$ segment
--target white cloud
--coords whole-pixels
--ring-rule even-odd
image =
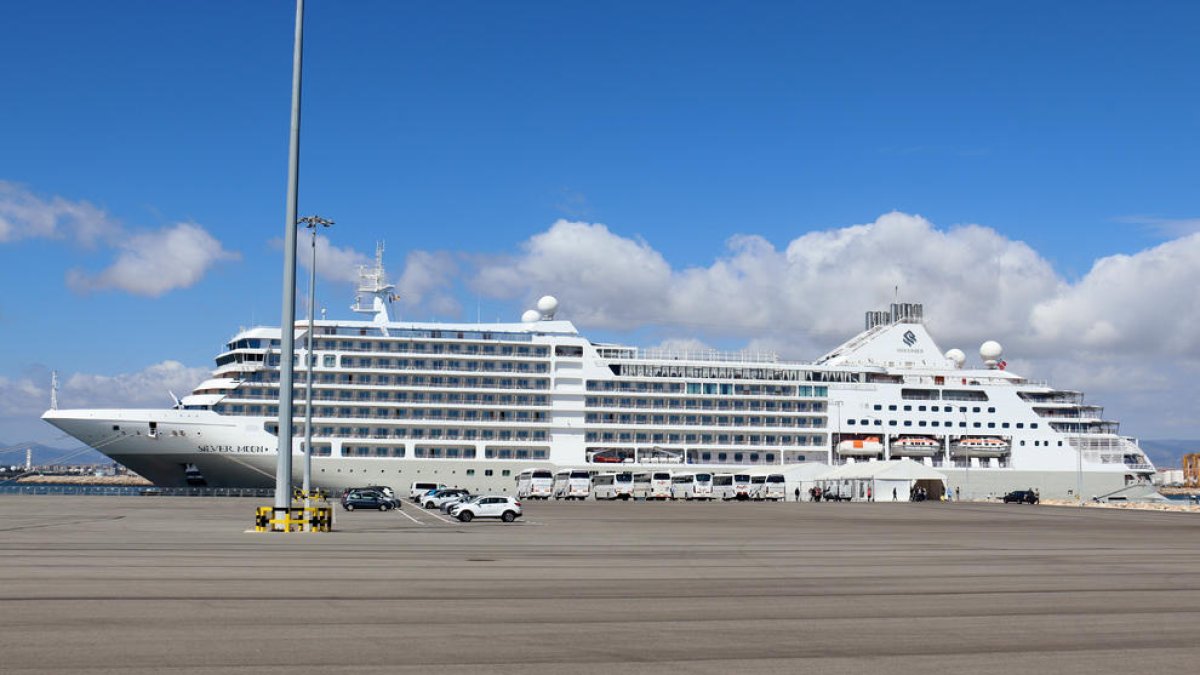
[[[0,243],[36,238],[67,240],[85,247],[101,246],[117,250],[117,259],[106,269],[94,276],[76,268],[67,272],[66,283],[74,290],[82,292],[109,289],[123,290],[134,294],[155,297],[175,289],[193,286],[218,261],[239,259],[238,253],[228,251],[199,224],[184,223],[144,232],[131,232],[101,209],[85,201],[71,201],[58,196],[45,198],[16,183],[0,180]]]
[[[589,327],[624,330],[646,325],[685,327],[702,335],[784,340],[798,335],[825,341],[838,340],[858,330],[864,310],[887,307],[899,286],[901,299],[923,299],[935,325],[941,323],[955,339],[983,331],[999,331],[1026,324],[1029,310],[1036,302],[1057,292],[1063,284],[1046,260],[1022,242],[1008,240],[991,229],[970,225],[942,231],[918,216],[890,212],[869,224],[810,233],[795,239],[782,252],[759,236],[743,235],[730,239],[725,255],[706,267],[675,269],[649,243],[616,235],[603,225],[560,221],[523,244],[520,256],[485,261],[472,282],[477,290],[492,297],[529,299],[552,292],[563,301],[563,314]],[[952,328],[965,322],[971,331]]]
[[[359,267],[365,265],[373,265],[373,258],[350,247],[339,247],[332,244],[328,237],[319,234],[316,239],[317,270],[319,277],[337,282],[354,283],[358,281]],[[309,270],[312,264],[311,237],[302,234],[297,240],[297,260],[305,270]]]
[[[68,239],[85,246],[91,246],[98,241],[115,237],[122,228],[102,210],[85,201],[74,202],[57,196],[46,198],[37,195],[24,186],[8,181],[0,180],[0,243],[30,238]]]
[[[1044,299],[1033,308],[1031,319],[1035,342],[1048,344],[1060,349],[1073,347],[1100,354],[1139,354],[1147,356],[1200,357],[1200,345],[1195,338],[1200,330],[1200,300],[1194,291],[1200,287],[1200,234],[1193,234],[1132,255],[1115,255],[1098,260],[1083,278],[1055,296]]]
[[[224,249],[219,241],[197,224],[181,223],[160,230],[134,235],[117,245],[120,252],[112,265],[94,276],[78,270],[69,271],[67,279],[69,287],[80,292],[116,289],[143,296],[156,297],[175,289],[190,287],[200,280],[207,271],[219,261],[240,259],[240,254]]]
[[[58,396],[60,407],[65,409],[94,407],[111,408],[169,408],[173,403],[168,392],[183,396],[208,377],[210,369],[202,367],[189,367],[171,359],[134,372],[109,375],[78,373],[63,376]],[[0,377],[0,419],[37,417],[50,406],[50,375],[45,369],[39,368],[18,378]]]
[[[454,280],[459,268],[454,256],[446,252],[412,251],[407,255],[403,272],[396,283],[397,291],[401,304],[410,311],[421,308],[443,317],[460,315],[462,309],[457,299],[453,296]]]

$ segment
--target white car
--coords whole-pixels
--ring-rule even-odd
[[[421,497],[421,505],[427,509],[438,509],[444,504],[451,501],[460,501],[465,497],[470,498],[470,493],[464,489],[442,489],[430,492]]]
[[[521,503],[512,497],[501,495],[482,495],[456,505],[451,509],[450,514],[463,522],[468,522],[475,518],[481,518],[488,517],[499,518],[505,522],[512,522],[522,515]]]

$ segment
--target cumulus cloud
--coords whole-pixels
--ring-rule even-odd
[[[782,340],[788,335],[834,341],[858,330],[866,309],[885,308],[899,290],[902,298],[923,300],[934,323],[943,323],[956,339],[954,326],[968,320],[972,331],[1009,329],[1026,323],[1033,304],[1060,291],[1064,284],[1047,261],[1022,242],[1007,239],[990,228],[969,225],[940,231],[922,217],[891,212],[868,224],[804,234],[780,250],[760,236],[742,235],[731,238],[723,255],[706,267],[675,269],[647,242],[617,235],[603,225],[561,220],[524,243],[518,256],[488,260],[477,272],[473,284],[479,292],[501,298],[530,298],[553,292],[563,301],[564,313],[586,326],[625,330],[648,324],[687,327],[707,335]]]
[[[174,289],[192,286],[218,261],[239,259],[238,253],[225,250],[219,242],[201,226],[193,223],[180,223],[156,230],[140,232],[130,231],[101,209],[85,201],[71,201],[59,196],[43,197],[16,183],[0,180],[0,243],[36,238],[66,240],[90,248],[98,245],[117,251],[117,259],[97,275],[73,268],[65,274],[68,286],[79,292],[114,289],[154,298]]]
[[[1200,329],[1200,302],[1193,290],[1200,287],[1200,234],[1193,234],[1132,255],[1115,255],[1098,260],[1084,277],[1055,296],[1044,299],[1034,307],[1031,316],[1033,333],[1037,341],[1063,346],[1073,345],[1093,353],[1134,353],[1175,357],[1200,355],[1200,347],[1194,337]]]
[[[92,246],[98,241],[115,237],[121,230],[121,226],[101,209],[85,201],[71,201],[57,196],[41,197],[22,185],[8,181],[0,180],[0,243],[31,238],[67,239],[85,246]]]
[[[208,376],[210,369],[202,367],[188,367],[177,361],[167,360],[149,366],[136,372],[111,375],[76,373],[61,377],[59,396],[60,408],[161,408],[170,407],[173,403],[168,392],[183,396]],[[50,406],[50,373],[41,367],[16,378],[0,377],[0,418],[28,418],[38,416]]]
[[[463,310],[454,295],[454,279],[459,269],[458,263],[452,254],[445,252],[412,251],[406,257],[404,269],[396,284],[400,301],[407,310],[425,309],[441,316],[457,316]]]
[[[239,259],[241,255],[224,249],[220,242],[200,226],[190,223],[181,223],[160,230],[133,235],[117,245],[120,252],[112,265],[93,276],[77,269],[68,273],[68,285],[74,290],[81,292],[115,289],[143,296],[156,297],[172,290],[193,286],[216,262]]]
[[[316,239],[317,271],[320,277],[332,281],[348,283],[356,283],[358,280],[359,266],[373,265],[373,258],[350,247],[340,247],[332,244],[328,237],[319,234]],[[297,237],[297,260],[305,270],[309,270],[312,263],[311,239],[307,236]]]

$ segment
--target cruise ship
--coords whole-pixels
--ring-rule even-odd
[[[568,321],[556,319],[557,301],[548,296],[513,323],[417,323],[392,320],[393,286],[387,282],[380,248],[373,266],[363,266],[353,311],[366,315],[362,320],[315,320],[312,353],[305,351],[309,321],[296,321],[293,469],[298,484],[302,467],[307,375],[312,377],[312,478],[314,486],[336,489],[365,484],[407,485],[414,481],[432,481],[484,491],[514,492],[514,478],[525,469],[550,469],[792,472],[855,462],[910,458],[947,475],[947,487],[971,498],[1033,488],[1045,497],[1071,497],[1081,484],[1086,496],[1109,494],[1148,481],[1155,470],[1140,448],[1079,391],[1058,389],[1007,371],[998,343],[984,342],[976,365],[958,348],[943,353],[925,328],[920,304],[893,303],[888,310],[867,312],[864,331],[813,362],[785,361],[771,354],[669,351],[593,342]],[[217,357],[213,375],[172,408],[159,410],[105,409],[46,411],[44,420],[161,486],[273,487],[276,467],[281,329],[259,326],[236,334]]]

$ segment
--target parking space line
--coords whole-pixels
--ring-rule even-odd
[[[410,515],[402,509],[396,509],[397,513],[404,516],[412,521],[417,524],[423,526],[427,524],[423,522]]]
[[[438,513],[434,511],[430,510],[426,510],[425,513],[439,520],[448,524],[454,524],[454,522],[442,516]]]

